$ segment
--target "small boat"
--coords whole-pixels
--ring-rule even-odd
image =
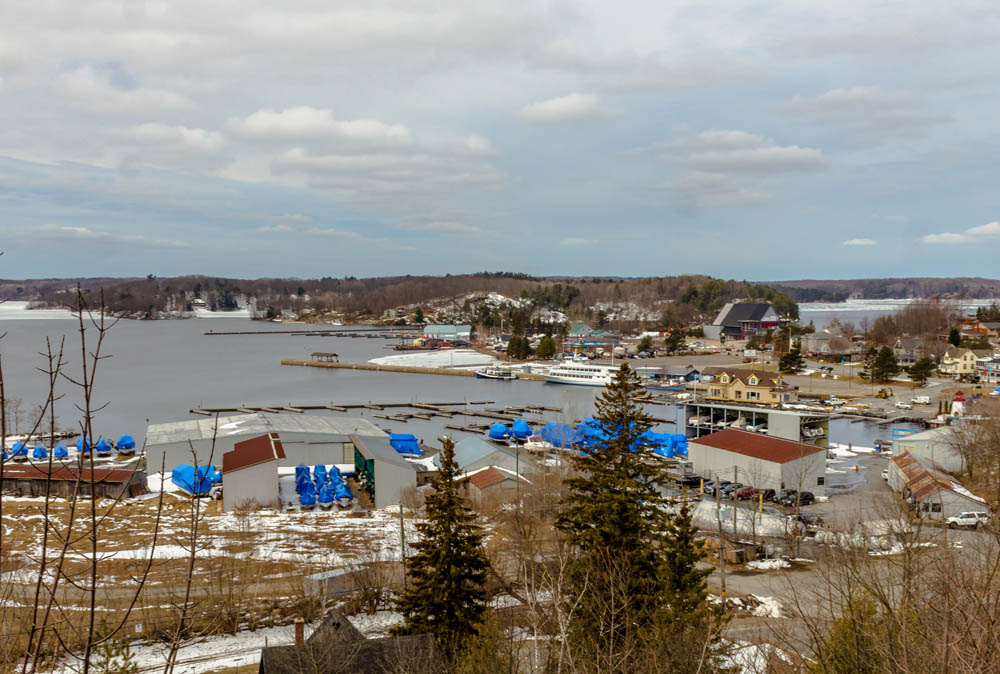
[[[475,372],[475,376],[478,378],[498,380],[508,381],[517,379],[516,373],[512,372],[510,366],[498,365],[490,365]]]
[[[32,456],[33,460],[46,460],[48,457],[48,452],[46,448],[42,445],[38,445],[33,449]]]
[[[596,365],[587,365],[571,363],[553,367],[543,376],[546,382],[553,383],[605,387],[611,382],[617,371],[616,367]]]
[[[334,503],[335,499],[334,490],[328,485],[323,485],[320,489],[316,498],[317,502],[321,510],[330,510]]]
[[[16,462],[26,462],[28,459],[28,450],[27,445],[23,442],[18,442],[13,445],[12,450],[13,454],[11,459]]]
[[[213,488],[222,482],[222,473],[213,466],[198,466],[197,470],[190,464],[179,464],[172,472],[171,480],[179,490],[189,495],[199,497],[210,496]]]
[[[101,438],[95,446],[95,450],[99,458],[105,458],[110,457],[113,448],[110,442],[103,438]]]
[[[121,436],[116,445],[119,455],[126,457],[133,456],[135,453],[136,444],[134,440],[131,436],[126,434]]]
[[[487,433],[489,440],[495,443],[507,445],[507,441],[511,436],[511,431],[505,424],[499,423],[492,423]]]

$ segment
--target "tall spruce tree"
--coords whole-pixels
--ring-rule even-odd
[[[416,525],[422,539],[411,545],[418,551],[407,562],[408,586],[396,604],[396,610],[404,616],[406,622],[394,630],[397,634],[433,633],[446,661],[451,661],[458,655],[467,639],[476,634],[485,610],[486,593],[484,588],[489,564],[482,549],[482,532],[473,514],[464,504],[457,485],[458,467],[454,457],[454,443],[446,439],[440,457],[440,470],[434,484],[435,491],[425,498],[427,521]]]
[[[690,509],[685,501],[677,513],[671,517],[662,544],[663,599],[665,608],[674,620],[686,620],[697,619],[700,613],[705,610],[705,602],[708,595],[707,578],[712,572],[711,568],[698,568],[697,564],[706,557],[703,540],[697,538],[697,528],[693,524]]]
[[[792,348],[786,353],[782,354],[779,360],[779,368],[782,373],[796,373],[803,369],[805,364],[801,352],[801,340],[796,340]]]
[[[651,419],[634,399],[643,389],[635,373],[624,363],[596,402],[598,423],[603,439],[587,453],[575,459],[576,476],[565,480],[569,491],[557,522],[575,550],[569,568],[569,604],[572,608],[571,647],[584,658],[607,658],[630,650],[643,626],[651,624],[659,607],[662,588],[660,542],[666,522],[662,505],[665,501],[657,487],[668,480],[663,464],[647,460],[638,450],[641,436],[653,426]],[[604,661],[603,665],[617,671],[621,663]]]

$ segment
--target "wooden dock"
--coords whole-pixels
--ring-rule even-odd
[[[475,377],[475,371],[470,369],[446,368],[436,368],[394,365],[382,365],[370,363],[320,362],[308,360],[292,359],[281,360],[281,365],[343,369],[406,373]],[[541,375],[530,373],[517,373],[517,379],[536,381],[545,381]]]

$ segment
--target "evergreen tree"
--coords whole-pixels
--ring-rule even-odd
[[[425,319],[422,307],[418,306],[414,313],[414,322],[417,324],[423,324]]]
[[[888,382],[892,377],[897,375],[901,371],[893,351],[888,346],[883,346],[877,353],[871,374],[874,381],[879,382]]]
[[[652,425],[651,419],[633,398],[644,390],[639,379],[625,363],[596,401],[598,425],[605,439],[574,461],[579,475],[565,480],[569,493],[556,523],[576,550],[569,564],[569,604],[573,606],[571,632],[572,646],[583,657],[605,657],[619,648],[624,648],[639,626],[650,624],[658,608],[662,589],[660,543],[665,522],[659,486],[669,479],[662,464],[646,461],[637,448],[641,437]]]
[[[959,331],[957,327],[952,327],[949,332],[948,338],[948,342],[953,346],[958,347],[961,343],[961,336]]]
[[[670,354],[680,351],[684,351],[687,347],[683,333],[679,330],[672,330],[670,334],[665,341],[665,347]]]
[[[540,341],[536,351],[537,357],[541,359],[549,359],[553,357],[556,351],[555,347],[555,343],[552,337],[546,334]]]
[[[782,354],[779,360],[779,364],[780,372],[785,373],[795,373],[803,369],[805,364],[801,354],[801,342],[797,339],[792,348],[786,353]]]
[[[650,351],[653,347],[653,341],[651,337],[647,335],[641,338],[637,345],[637,351],[640,352]]]
[[[465,640],[476,634],[485,610],[485,583],[489,564],[482,549],[482,532],[472,513],[464,504],[458,490],[457,480],[459,469],[454,457],[454,443],[446,439],[440,457],[440,470],[434,482],[434,492],[425,498],[427,521],[416,525],[422,539],[411,545],[418,551],[407,562],[408,586],[396,604],[396,610],[404,616],[405,622],[393,631],[398,634],[433,633],[445,659],[451,660],[459,653]]]
[[[908,370],[910,377],[913,381],[923,386],[931,375],[935,372],[936,366],[932,358],[926,356],[917,360]]]
[[[690,511],[686,500],[677,514],[671,517],[662,546],[662,569],[664,589],[663,594],[664,604],[675,621],[696,618],[700,611],[704,610],[708,593],[707,578],[712,572],[711,568],[700,569],[696,565],[706,556],[704,541],[697,538],[698,529],[693,525]]]

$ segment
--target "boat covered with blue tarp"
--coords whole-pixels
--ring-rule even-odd
[[[179,464],[172,472],[172,482],[182,491],[195,496],[203,496],[209,494],[213,486],[222,482],[222,473],[213,466],[198,466],[197,471],[194,466],[187,464]]]
[[[48,458],[48,453],[47,448],[41,445],[37,445],[34,449],[32,453],[32,458],[35,460],[44,460]]]
[[[523,419],[518,419],[512,424],[511,431],[512,434],[515,439],[522,440],[527,439],[532,434],[532,430],[528,422]]]
[[[389,434],[390,444],[399,454],[420,456],[421,452],[418,439],[413,434]]]
[[[488,431],[488,438],[495,440],[503,440],[510,437],[510,429],[505,424],[499,423],[492,423]]]
[[[65,459],[69,457],[68,449],[65,445],[59,444],[54,448],[53,453],[54,458],[59,459]]]

